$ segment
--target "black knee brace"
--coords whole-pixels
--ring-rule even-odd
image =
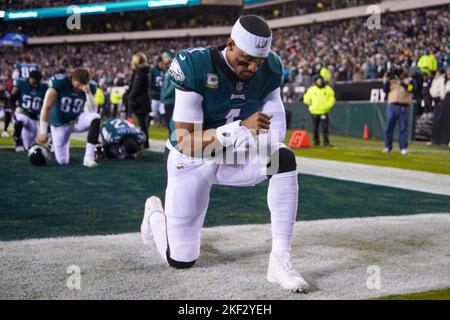
[[[98,140],[100,129],[100,119],[94,119],[91,123],[89,129],[87,138],[87,142],[91,144],[98,144]]]
[[[267,172],[267,176],[270,178],[272,175],[286,172],[295,171],[297,168],[296,160],[294,152],[290,149],[286,148],[281,148],[274,152],[271,156],[271,160],[267,167],[268,168]]]
[[[172,267],[178,269],[186,269],[191,267],[195,264],[196,260],[195,260],[191,262],[182,262],[174,260],[170,257],[170,249],[168,246],[166,254],[168,264]]]
[[[13,135],[16,146],[19,146],[23,144],[21,137],[21,135],[23,127],[23,123],[20,121],[16,121],[14,125],[14,133]]]

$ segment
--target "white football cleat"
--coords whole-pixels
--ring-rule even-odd
[[[151,243],[153,237],[152,236],[151,228],[150,219],[153,214],[158,213],[164,215],[164,211],[162,203],[159,198],[155,196],[152,196],[146,199],[144,215],[141,225],[141,236],[145,244]]]
[[[24,152],[25,150],[24,146],[18,145],[20,146],[16,146],[15,148],[15,152]]]
[[[93,154],[85,154],[83,162],[83,165],[90,168],[97,167],[98,165],[95,160],[95,155]]]
[[[292,259],[291,255],[289,251],[285,251],[281,252],[272,252],[270,256],[269,266],[267,276],[268,281],[272,283],[276,283],[282,286],[282,288],[288,290],[292,292],[299,292],[306,293],[310,288],[308,284],[298,272],[293,268],[292,263]]]
[[[9,138],[10,136],[8,132],[7,131],[3,131],[1,135],[2,138]]]

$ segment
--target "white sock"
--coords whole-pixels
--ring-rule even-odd
[[[299,188],[298,183],[298,175],[297,170],[274,175],[270,178],[267,197],[268,206],[271,213],[272,241],[272,252],[289,251],[291,247],[294,225],[296,219],[298,204],[298,192]]]
[[[154,213],[150,218],[150,222],[153,238],[157,249],[163,260],[167,262],[167,243],[166,222],[164,214]]]
[[[94,144],[88,143],[86,144],[86,148],[85,155],[88,156],[94,156],[96,148],[96,145]]]

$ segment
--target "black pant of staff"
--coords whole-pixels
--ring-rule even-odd
[[[328,146],[330,145],[329,138],[329,118],[328,114],[324,114],[322,115],[312,115],[313,124],[314,140],[314,145],[318,146],[319,144],[320,146],[319,126],[321,125],[322,129],[322,133],[324,142],[324,146]]]

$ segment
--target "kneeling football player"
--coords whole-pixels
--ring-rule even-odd
[[[86,149],[83,161],[83,165],[87,167],[96,167],[95,156],[95,152],[98,141],[100,126],[100,116],[97,112],[97,107],[94,96],[96,89],[96,85],[89,80],[89,71],[83,68],[77,68],[72,71],[69,76],[59,74],[52,77],[49,84],[50,88],[46,92],[40,118],[39,134],[37,140],[38,143],[44,143],[48,138],[48,124],[50,124],[51,135],[54,154],[55,159],[59,165],[65,165],[69,164],[70,154],[70,137],[72,132],[79,132],[88,131]]]
[[[103,124],[101,130],[101,136],[103,144],[103,155],[108,158],[115,159],[120,159],[122,160],[128,158],[136,159],[143,151],[146,139],[146,135],[140,130],[129,123],[121,119],[112,119]]]
[[[272,237],[272,250],[269,260],[267,279],[290,291],[305,292],[309,286],[292,265],[291,247],[298,206],[298,177],[295,154],[283,144],[286,130],[285,113],[280,91],[283,80],[283,66],[280,58],[271,50],[272,32],[267,23],[258,16],[242,16],[235,24],[225,46],[188,49],[181,51],[173,61],[169,70],[172,82],[176,85],[174,113],[171,124],[171,136],[166,145],[167,172],[168,176],[164,209],[158,197],[147,198],[141,232],[144,243],[153,240],[160,255],[173,268],[188,268],[193,266],[200,254],[200,242],[201,230],[207,210],[212,185],[253,186],[269,178],[267,201],[271,215]],[[241,164],[232,162],[219,163],[206,158],[212,145],[216,145],[213,150],[230,149],[237,154],[261,139],[261,130],[268,130],[268,134],[279,137],[268,141],[270,152],[261,162]],[[278,132],[278,136],[271,133]]]
[[[29,150],[34,143],[38,132],[38,121],[42,106],[45,94],[48,88],[47,84],[41,83],[42,76],[40,71],[35,70],[30,72],[28,79],[20,78],[14,81],[14,87],[11,94],[9,103],[12,109],[18,103],[14,116],[16,121],[14,125],[14,132],[15,150],[18,151]]]

